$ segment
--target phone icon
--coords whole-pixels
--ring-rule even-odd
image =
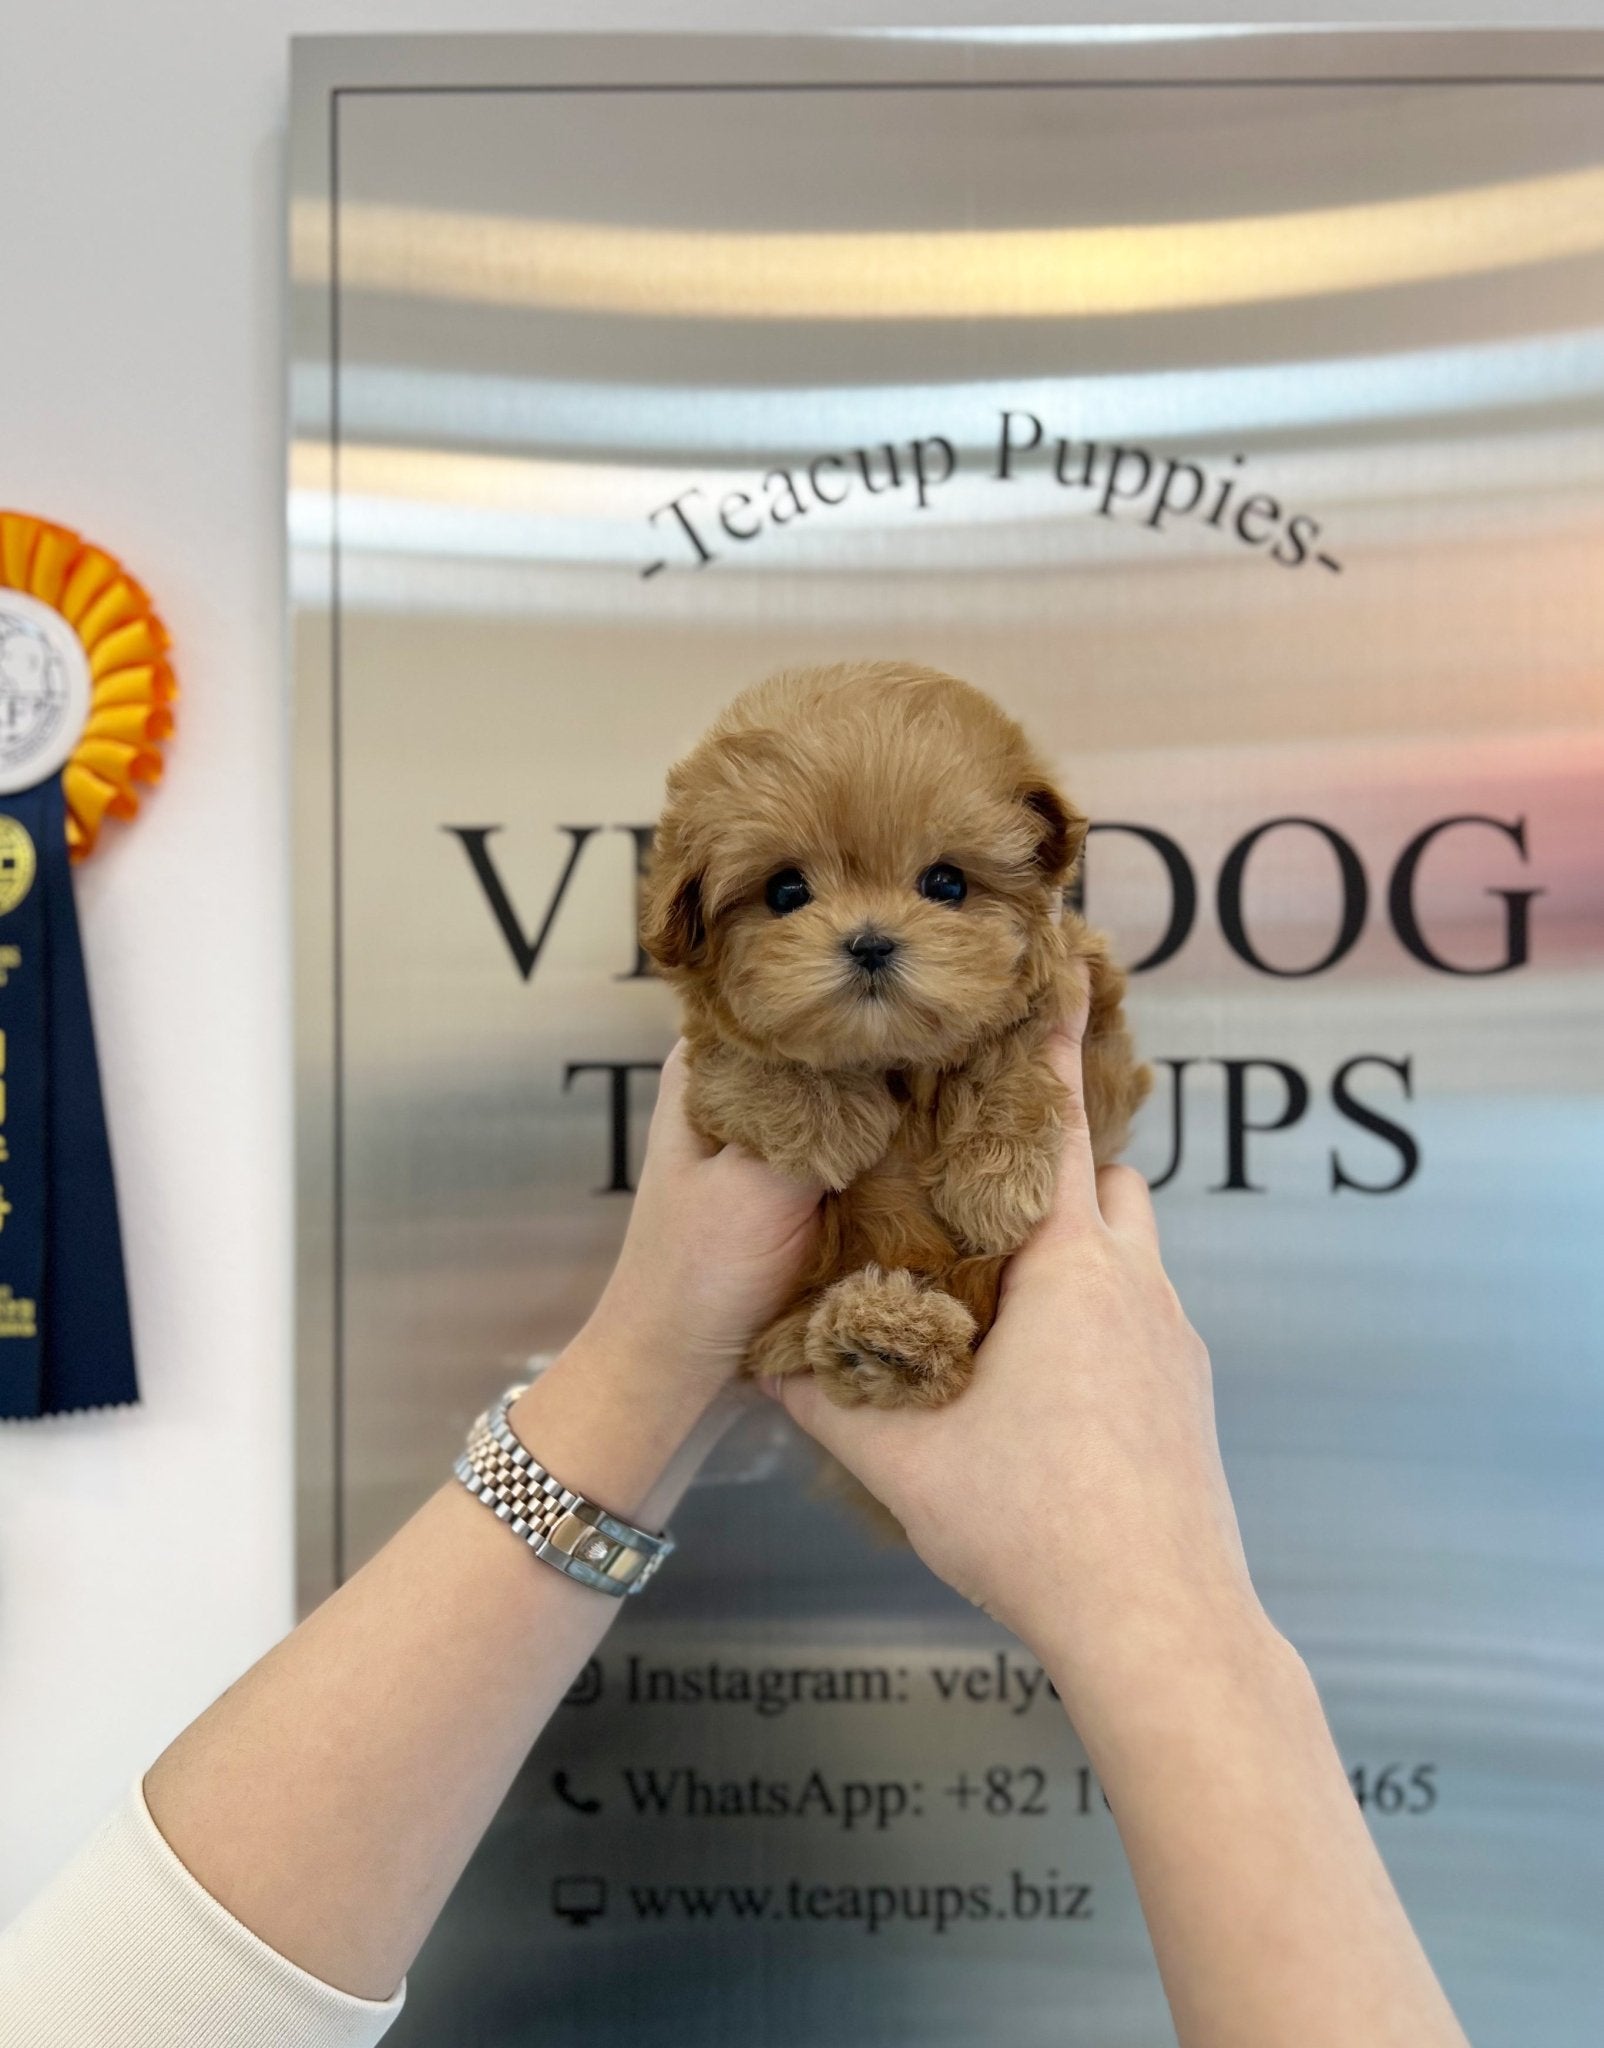
[[[602,1810],[600,1799],[582,1797],[572,1790],[567,1771],[559,1768],[554,1772],[552,1782],[553,1789],[559,1799],[576,1811],[592,1816]]]
[[[570,1705],[589,1705],[595,1703],[601,1696],[603,1688],[603,1668],[599,1658],[592,1657],[587,1662],[565,1694],[563,1703]]]

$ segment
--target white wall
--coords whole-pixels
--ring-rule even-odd
[[[168,780],[133,828],[112,827],[79,881],[125,1221],[145,1401],[138,1409],[0,1426],[0,1920],[22,1902],[170,1737],[291,1621],[291,1201],[285,664],[281,598],[281,215],[288,37],[293,33],[459,28],[811,27],[926,22],[1141,18],[1142,6],[1034,6],[1013,0],[794,0],[786,9],[718,0],[628,6],[480,0],[470,14],[444,0],[10,0],[4,22],[0,258],[0,499],[81,529],[122,556],[154,593],[173,632],[184,694]],[[1149,11],[1172,20],[1315,18],[1519,22],[1521,7],[1457,4],[1189,7],[1155,1]],[[1604,0],[1542,10],[1570,25],[1604,21]]]

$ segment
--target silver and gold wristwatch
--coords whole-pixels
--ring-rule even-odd
[[[453,1471],[469,1493],[489,1507],[537,1556],[580,1583],[613,1596],[640,1593],[676,1545],[667,1531],[655,1535],[628,1523],[560,1481],[534,1459],[513,1433],[507,1418],[511,1405],[525,1390],[526,1382],[514,1385],[476,1421]]]

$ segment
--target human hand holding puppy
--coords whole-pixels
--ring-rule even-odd
[[[1082,1059],[1084,1011],[1048,1041],[1066,1096],[1054,1194],[1047,1216],[1005,1270],[999,1311],[960,1400],[939,1408],[842,1407],[807,1375],[764,1382],[769,1392],[895,1514],[921,1557],[950,1584],[1011,1628],[1043,1662],[1081,1739],[1122,1836],[1182,2048],[1466,2048],[1465,2039],[1387,1875],[1348,1781],[1307,1666],[1266,1615],[1250,1579],[1215,1432],[1209,1360],[1163,1269],[1148,1188],[1133,1168],[1095,1165]]]
[[[735,1375],[755,1333],[771,1319],[803,1271],[816,1235],[822,1184],[802,1172],[786,1175],[738,1144],[719,1145],[701,1134],[687,1117],[688,1070],[684,1040],[675,1044],[663,1066],[645,1155],[619,1259],[577,1342],[598,1353],[624,1353],[649,1363],[654,1374],[712,1393]]]
[[[783,1174],[738,1144],[717,1145],[696,1129],[687,1115],[688,1068],[682,1040],[665,1061],[624,1243],[596,1307],[559,1357],[515,1402],[508,1420],[572,1483],[654,1526],[668,1516],[710,1446],[739,1410],[726,1395],[755,1337],[790,1296],[817,1240],[821,1184]]]
[[[1093,1707],[1096,1687],[1134,1659],[1208,1637],[1221,1641],[1266,1626],[1250,1579],[1217,1446],[1208,1356],[1164,1272],[1147,1184],[1133,1168],[1094,1165],[1081,1054],[1085,1009],[1053,1032],[1048,1053],[1066,1096],[1054,1194],[1047,1216],[1005,1269],[999,1312],[961,1400],[939,1408],[894,1412],[841,1407],[805,1374],[763,1382],[794,1418],[885,1504],[931,1570],[1022,1638],[1048,1665],[1071,1707]]]

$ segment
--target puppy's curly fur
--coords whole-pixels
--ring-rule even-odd
[[[1047,1034],[1090,979],[1090,1013],[1083,1050],[1087,1112],[1099,1164],[1119,1152],[1151,1076],[1136,1060],[1121,1008],[1125,980],[1100,937],[1062,904],[1087,828],[1014,722],[976,688],[941,672],[897,661],[782,672],[742,694],[671,774],[643,900],[642,945],[682,997],[693,1122],[715,1142],[737,1141],[792,1175],[820,1179],[827,1189],[816,1252],[794,1299],[754,1344],[745,1369],[768,1376],[811,1369],[839,1404],[940,1405],[962,1391],[997,1304],[1001,1268],[1047,1210],[1059,1154],[1063,1089],[1043,1054]]]

